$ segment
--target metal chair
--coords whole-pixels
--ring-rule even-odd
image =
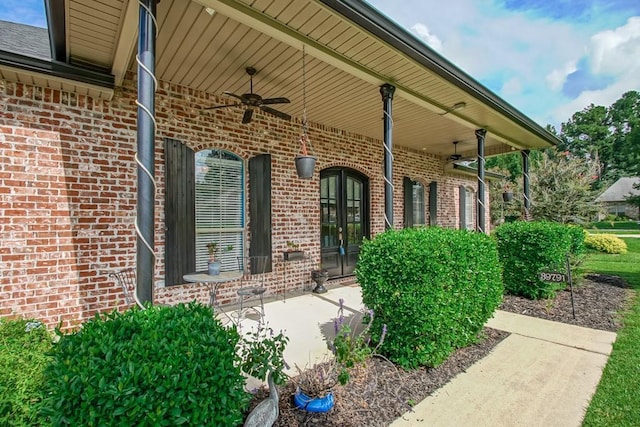
[[[239,299],[238,323],[243,319],[248,312],[252,312],[257,313],[262,320],[264,317],[264,303],[263,296],[266,290],[264,286],[264,279],[266,267],[268,260],[268,256],[247,256],[245,257],[238,257],[238,262],[239,270],[243,272],[240,287],[237,291]],[[250,306],[246,307],[244,303],[252,299],[259,299],[259,310],[257,306]]]
[[[131,305],[135,304],[135,300],[134,295],[136,287],[136,269],[132,267],[133,268],[127,268],[117,272],[113,272],[109,274],[109,277],[113,277],[114,279],[121,287],[125,296],[125,301],[127,305]]]

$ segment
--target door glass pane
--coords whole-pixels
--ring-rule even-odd
[[[320,199],[321,205],[321,247],[330,247],[338,245],[338,205],[336,196],[337,194],[337,185],[338,177],[335,175],[321,178],[321,195]]]

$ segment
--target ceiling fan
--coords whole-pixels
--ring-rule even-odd
[[[459,161],[463,156],[462,155],[457,153],[457,143],[458,145],[459,141],[453,141],[454,147],[454,154],[450,155],[448,159],[449,160],[453,162]]]
[[[285,120],[290,120],[291,116],[283,112],[273,109],[267,105],[290,103],[289,99],[284,97],[270,98],[263,99],[260,95],[253,93],[253,77],[256,73],[256,69],[252,67],[247,67],[246,71],[250,78],[250,89],[249,93],[239,95],[226,91],[224,93],[241,101],[234,104],[210,107],[203,109],[216,109],[240,106],[246,106],[242,119],[242,123],[246,124],[250,122],[252,118],[254,109],[259,108],[263,111]]]

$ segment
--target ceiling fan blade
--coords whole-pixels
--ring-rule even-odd
[[[290,115],[285,113],[266,106],[261,105],[260,108],[264,111],[285,120],[291,120],[291,116]]]
[[[243,115],[242,122],[244,124],[246,124],[250,122],[252,118],[253,113],[253,109],[249,108],[250,109],[246,109]]]
[[[243,104],[241,103],[235,103],[237,104],[233,104],[216,106],[201,108],[204,110],[218,109],[232,107],[240,106]]]
[[[230,96],[234,97],[244,102],[244,98],[241,96],[228,91],[224,91],[223,93]]]
[[[277,97],[279,98],[272,98],[262,99],[260,103],[262,104],[260,105],[278,104],[285,103],[290,103],[290,99],[282,97]]]

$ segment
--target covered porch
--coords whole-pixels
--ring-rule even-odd
[[[207,243],[214,240],[230,251],[218,254],[225,269],[235,269],[237,256],[269,256],[266,282],[269,294],[306,286],[311,269],[328,268],[335,282],[351,280],[361,240],[388,229],[420,224],[489,231],[488,198],[484,184],[483,157],[496,154],[547,147],[556,142],[552,135],[366,3],[357,1],[115,0],[87,4],[79,0],[49,0],[48,9],[52,62],[2,55],[0,73],[11,85],[10,102],[28,109],[32,87],[56,95],[36,100],[46,110],[59,110],[64,117],[49,125],[23,121],[25,129],[48,129],[70,153],[85,151],[80,167],[66,151],[59,170],[70,191],[69,258],[77,275],[65,279],[79,302],[80,319],[120,305],[119,290],[108,278],[108,272],[137,264],[139,300],[167,303],[209,298],[205,288],[180,281],[186,273],[204,269]],[[298,179],[293,165],[304,132],[317,161],[312,179]],[[303,261],[287,264],[281,259],[292,244],[305,253]],[[291,101],[271,104],[246,104],[246,94]],[[479,159],[477,175],[460,174],[456,164]],[[237,283],[231,282],[221,292],[222,302],[234,302]],[[90,185],[70,178],[85,167],[96,182]],[[218,176],[206,190],[198,189],[208,170],[218,170]],[[208,220],[198,219],[202,208],[213,212]],[[212,197],[200,204],[198,197],[208,190]],[[113,226],[104,232],[100,220]]]

